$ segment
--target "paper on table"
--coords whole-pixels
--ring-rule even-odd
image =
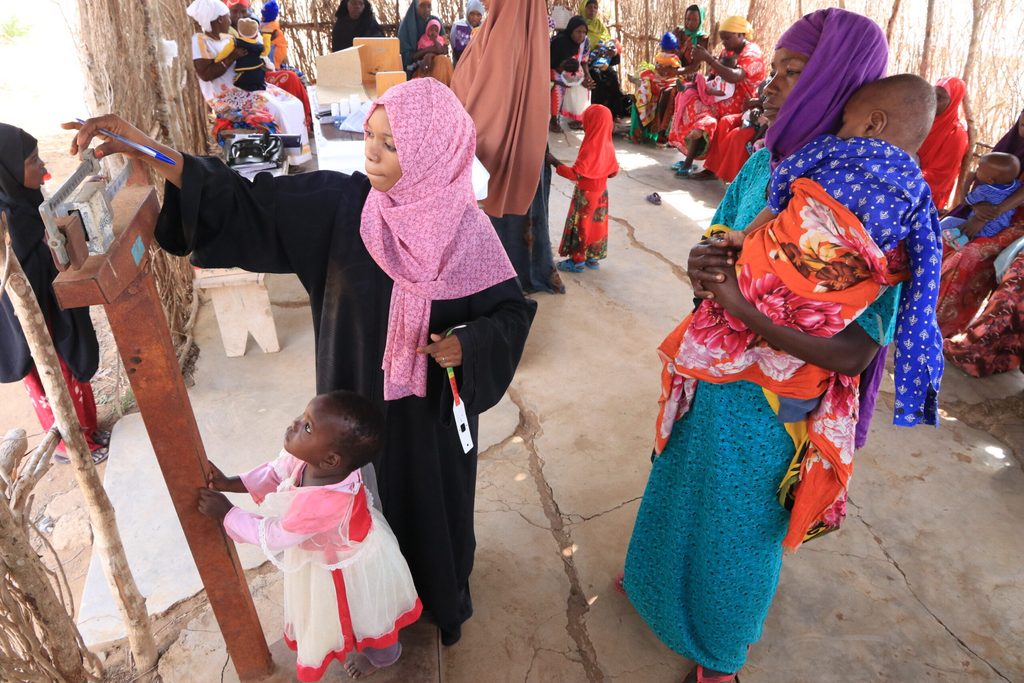
[[[364,126],[366,118],[372,104],[371,102],[364,102],[359,108],[351,113],[339,126],[340,130],[361,133],[364,131]]]

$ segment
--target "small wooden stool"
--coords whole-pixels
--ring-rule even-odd
[[[211,297],[225,352],[228,357],[236,357],[244,355],[250,332],[264,353],[278,352],[280,348],[268,292],[264,282],[264,273],[254,273],[237,268],[197,268],[194,281],[195,287],[207,290]]]

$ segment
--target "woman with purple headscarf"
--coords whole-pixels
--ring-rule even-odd
[[[668,442],[654,463],[638,514],[627,556],[623,587],[640,615],[667,646],[698,664],[685,679],[689,683],[724,683],[733,679],[745,663],[749,646],[758,640],[778,582],[789,515],[776,495],[793,457],[794,441],[758,385],[741,381],[723,384],[699,382],[689,412],[673,426]],[[751,156],[727,192],[712,222],[743,230],[764,207],[771,168],[819,135],[838,131],[845,102],[861,85],[885,76],[888,52],[883,32],[867,18],[837,8],[811,13],[794,24],[778,41],[772,61],[772,78],[766,88],[765,114],[773,121],[767,135],[767,147]],[[776,346],[799,358],[846,375],[859,375],[892,337],[899,287],[890,288],[843,331],[830,338],[817,338],[789,329]],[[690,252],[689,271],[697,297],[712,298],[727,285],[720,269],[731,268],[735,255],[704,241]]]

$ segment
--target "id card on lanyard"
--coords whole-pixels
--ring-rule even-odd
[[[464,452],[468,454],[472,450],[474,446],[464,402],[460,396],[453,368],[447,367],[446,371],[452,391],[453,397],[453,414],[456,426]],[[459,325],[448,330],[445,335],[447,337],[452,335],[455,330],[466,327],[463,325]]]

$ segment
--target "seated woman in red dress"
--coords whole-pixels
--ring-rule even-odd
[[[1024,249],[1016,255],[1002,275],[999,285],[989,298],[986,307],[967,329],[965,334],[944,341],[944,350],[950,361],[970,375],[980,377],[1024,368]]]
[[[961,230],[969,233],[973,223],[983,224],[1008,212],[1015,211],[1009,227],[992,237],[977,237],[962,248],[943,259],[936,314],[943,337],[948,338],[964,331],[986,299],[997,286],[994,264],[996,257],[1009,245],[1024,235],[1024,193],[1021,188],[997,205],[982,203],[958,206],[950,215],[968,219]],[[1021,112],[1011,128],[995,146],[992,151],[1013,154],[1024,162],[1024,112]]]
[[[764,80],[766,69],[762,49],[747,37],[753,30],[751,25],[743,16],[732,16],[722,22],[719,33],[724,49],[717,60],[703,47],[697,46],[693,48],[694,58],[707,64],[710,70],[727,82],[736,86],[731,98],[708,105],[699,99],[690,99],[676,107],[668,142],[687,156],[676,172],[677,176],[688,176],[692,170],[694,160],[705,156],[719,119],[725,116],[742,112],[746,102],[755,97],[758,85]],[[735,68],[727,66],[720,60],[728,56],[734,57],[737,61]]]
[[[727,115],[719,119],[709,145],[702,170],[684,177],[694,180],[704,180],[717,177],[726,183],[731,183],[747,160],[763,141],[768,125],[768,119],[764,116],[761,97],[748,100],[742,113]],[[685,159],[673,166],[674,170],[680,168],[685,164]],[[764,81],[758,89],[759,95],[763,92]]]

